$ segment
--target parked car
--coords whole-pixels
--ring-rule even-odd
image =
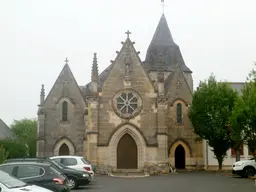
[[[14,177],[3,171],[0,171],[0,192],[18,192],[22,191],[39,192],[51,192],[53,191],[34,185],[29,185],[21,180],[18,179]]]
[[[253,176],[256,174],[256,163],[254,158],[250,158],[252,159],[238,161],[233,164],[232,169],[232,173],[236,175],[238,175],[242,177],[246,177]]]
[[[53,191],[56,192],[69,192],[70,190],[68,186],[67,185],[67,181],[68,181],[67,177],[52,166],[53,165],[49,163],[27,162],[12,162],[10,163],[5,163],[0,165],[0,170],[1,170],[15,177],[20,179],[25,182],[31,185],[37,185]]]
[[[53,167],[57,169],[65,175],[68,179],[67,184],[70,189],[74,189],[79,187],[80,186],[86,185],[90,183],[91,181],[91,177],[89,173],[87,172],[74,169],[67,167],[58,162],[48,158],[16,158],[14,159],[8,159],[4,162],[6,163],[11,162],[40,162],[44,163],[45,162],[47,163],[51,163]]]
[[[91,174],[92,178],[94,175],[94,171],[93,171],[91,163],[88,160],[81,156],[54,156],[49,158],[51,159],[62,164],[67,167],[82,171],[87,171]]]

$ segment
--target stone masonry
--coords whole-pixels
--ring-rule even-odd
[[[203,148],[202,143],[196,141],[196,137],[193,132],[193,128],[187,114],[192,100],[193,87],[192,72],[185,64],[179,46],[174,42],[165,17],[163,14],[147,51],[146,60],[142,62],[135,48],[128,30],[126,40],[122,44],[121,50],[117,52],[117,56],[107,69],[98,75],[98,65],[96,52],[94,55],[92,69],[91,82],[84,86],[78,86],[66,59],[66,63],[46,99],[43,85],[42,87],[38,112],[38,131],[37,156],[49,156],[66,154],[83,156],[96,165],[98,172],[103,173],[125,169],[133,169],[150,172],[163,172],[168,173],[170,163],[172,167],[193,169],[203,164]]]

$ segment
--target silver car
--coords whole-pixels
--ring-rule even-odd
[[[22,191],[39,192],[51,192],[53,191],[34,185],[29,185],[22,181],[9,175],[8,173],[1,171],[0,172],[0,192],[18,192]]]

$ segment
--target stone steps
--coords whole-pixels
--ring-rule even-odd
[[[118,169],[120,170],[116,170],[111,172],[111,176],[118,177],[142,177],[149,176],[145,173],[144,172],[144,171],[136,169]]]

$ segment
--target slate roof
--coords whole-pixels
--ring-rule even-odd
[[[174,41],[169,28],[168,25],[167,21],[164,14],[163,14],[159,22],[154,35],[147,51],[146,58],[144,62],[143,62],[148,71],[156,71],[158,66],[156,65],[159,61],[159,56],[161,55],[163,62],[163,70],[166,71],[174,71],[176,67],[177,64],[179,63],[183,72],[187,72],[192,73],[192,71],[186,66],[179,47]]]
[[[0,139],[5,139],[6,138],[13,137],[13,134],[11,129],[6,125],[2,119],[0,119]]]
[[[193,73],[192,72],[187,66],[186,66],[179,47],[174,41],[171,34],[167,21],[164,14],[163,14],[159,22],[149,47],[147,51],[146,59],[143,63],[143,65],[146,71],[154,71],[158,70],[158,65],[159,55],[162,55],[163,66],[162,69],[164,71],[174,72],[176,69],[177,64],[179,64],[183,72]],[[104,82],[107,78],[113,66],[112,62],[98,77],[98,89],[99,93],[102,89],[102,86]],[[92,94],[91,89],[91,82],[90,82],[84,86],[79,86],[82,91],[84,95],[89,96]]]

